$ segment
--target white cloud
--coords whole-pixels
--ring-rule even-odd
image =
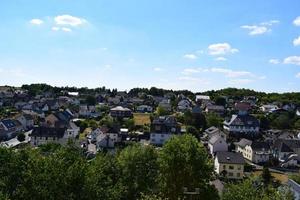
[[[59,31],[61,29],[58,27],[52,27],[52,30],[55,31]]]
[[[299,37],[294,39],[293,42],[294,47],[295,46],[299,46],[300,44],[300,35]]]
[[[153,69],[154,71],[158,72],[163,71],[163,69],[159,67],[157,67]]]
[[[295,77],[298,78],[300,78],[300,72],[298,73],[297,73]]]
[[[221,61],[226,61],[228,59],[224,57],[218,57],[214,60]]]
[[[72,32],[72,29],[66,27],[62,27],[61,30],[65,32]]]
[[[300,26],[300,16],[298,16],[293,22],[294,25],[296,26]]]
[[[211,68],[211,72],[217,73],[221,73],[223,74],[227,77],[235,78],[238,77],[247,76],[251,77],[255,77],[256,76],[252,73],[247,71],[235,71],[230,69],[222,68]]]
[[[40,25],[44,23],[44,21],[40,19],[34,19],[30,20],[30,23],[34,25]]]
[[[195,54],[185,54],[183,57],[187,59],[194,60],[198,58]]]
[[[263,34],[271,30],[269,29],[265,26],[248,25],[242,25],[244,26],[241,26],[241,28],[250,30],[249,35],[258,35]]]
[[[231,53],[235,53],[239,52],[239,50],[231,47],[231,45],[227,43],[215,43],[217,44],[212,44],[208,46],[208,50],[210,55],[225,55]]]
[[[182,74],[188,75],[191,74],[200,73],[201,71],[200,67],[199,69],[187,68],[183,70]]]
[[[257,24],[259,25],[245,25],[241,26],[241,28],[249,30],[249,35],[259,35],[264,34],[273,30],[270,28],[275,24],[277,24],[281,21],[277,20],[271,20],[269,21],[264,22]]]
[[[268,26],[272,26],[272,25],[280,23],[280,21],[278,20],[272,20],[268,21],[260,23],[260,25]]]
[[[185,81],[194,83],[209,84],[211,83],[207,80],[199,78],[187,76],[184,76],[177,78],[182,81]]]
[[[59,15],[61,16],[56,16],[54,19],[56,24],[59,25],[66,25],[75,27],[83,24],[87,22],[85,19],[76,17],[69,15]]]
[[[232,79],[228,81],[228,83],[233,85],[238,86],[242,84],[248,84],[252,82],[254,82],[254,80],[252,79]]]
[[[281,62],[277,59],[271,59],[270,58],[269,63],[274,64],[279,64]]]
[[[291,56],[286,58],[285,58],[283,62],[285,64],[289,64],[300,65],[300,56]]]

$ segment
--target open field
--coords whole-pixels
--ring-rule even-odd
[[[150,114],[146,113],[134,113],[133,116],[134,121],[135,125],[141,126],[144,125],[149,125],[151,122],[150,118]]]
[[[271,174],[274,178],[275,179],[281,182],[282,183],[286,183],[288,180],[288,175],[279,173],[271,172]],[[257,171],[253,173],[256,177],[257,176],[261,175],[262,171]]]

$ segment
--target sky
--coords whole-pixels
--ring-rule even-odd
[[[57,86],[98,87],[116,88],[120,90],[128,90],[135,87],[157,87],[176,90],[186,89],[196,92],[229,87],[246,88],[268,92],[300,92],[300,0],[283,1],[279,0],[212,0],[208,1],[200,0],[42,0],[0,0],[0,85],[8,85],[19,86],[32,83],[45,83]]]

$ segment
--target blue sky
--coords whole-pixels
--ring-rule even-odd
[[[228,87],[249,88],[261,91],[272,92],[300,91],[300,1],[264,0],[209,0],[69,0],[0,0],[0,85],[19,85],[31,83],[46,83],[58,86],[79,86],[95,87],[104,86],[122,90],[137,87],[149,87],[153,86],[171,89],[188,89],[194,91],[201,91]]]

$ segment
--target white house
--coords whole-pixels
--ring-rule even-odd
[[[214,164],[214,168],[215,172],[221,176],[225,177],[229,179],[242,179],[244,174],[244,166],[245,162],[243,157],[242,154],[238,153],[230,152],[217,152],[215,157]]]
[[[213,138],[212,136],[208,142],[208,146],[210,154],[213,155],[217,152],[224,151],[228,151],[228,146],[224,138],[219,135],[214,135]]]
[[[241,134],[239,133],[248,134],[254,134],[254,135],[259,133],[259,129],[260,125],[259,122],[254,116],[250,115],[246,114],[248,115],[232,115],[231,119],[228,121],[224,121],[223,126],[224,130],[226,130],[229,132],[236,134]]]
[[[75,140],[74,134],[70,133],[72,132],[67,132],[67,130],[66,128],[62,128],[44,127],[34,127],[30,136],[31,138],[31,145],[34,146],[38,146],[43,144],[52,143],[66,144],[69,140]]]
[[[260,106],[260,110],[263,112],[267,113],[272,111],[275,110],[279,109],[280,108],[276,105],[271,104],[268,104]]]
[[[255,141],[248,140],[243,138],[237,143],[235,143],[236,147],[236,152],[242,153],[243,157],[248,160],[254,163],[265,163],[269,161],[271,154],[270,148],[269,144],[265,142]]]
[[[150,143],[156,145],[160,146],[162,145],[173,136],[181,133],[181,128],[179,124],[177,123],[176,119],[172,116],[161,116],[160,118],[154,119],[151,125],[150,139]]]

